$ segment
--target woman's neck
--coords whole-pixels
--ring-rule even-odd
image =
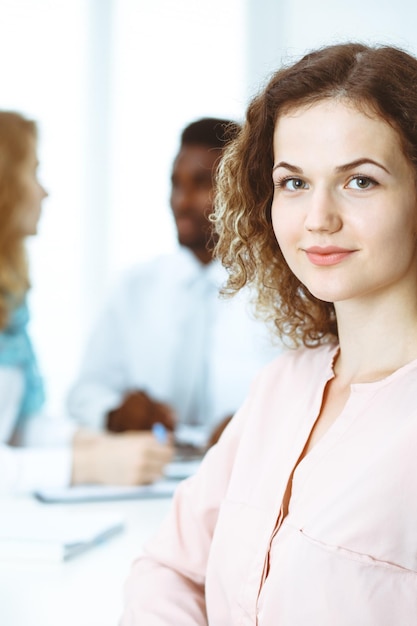
[[[339,336],[340,351],[335,363],[335,372],[340,380],[349,383],[371,382],[384,378],[403,366],[417,358],[417,303],[399,307],[395,304],[394,306],[353,306],[348,303],[340,303],[336,308]]]

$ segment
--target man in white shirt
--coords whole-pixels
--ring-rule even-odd
[[[188,125],[182,133],[179,151],[173,163],[171,205],[177,229],[179,248],[172,254],[159,257],[128,272],[110,299],[89,340],[78,378],[69,395],[68,404],[70,413],[81,425],[118,432],[139,429],[149,429],[155,421],[175,430],[177,440],[203,446],[214,441],[221,429],[245,398],[250,382],[258,369],[282,350],[281,346],[274,345],[262,322],[252,318],[248,293],[229,300],[219,297],[219,290],[226,279],[226,272],[217,260],[213,259],[213,231],[208,217],[213,207],[214,177],[223,149],[240,127],[229,120],[205,118]]]

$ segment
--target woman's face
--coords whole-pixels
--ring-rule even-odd
[[[36,140],[31,138],[29,142],[29,147],[27,157],[20,167],[20,181],[22,193],[22,198],[16,210],[16,226],[20,236],[24,237],[37,234],[37,227],[41,213],[41,207],[43,199],[47,196],[47,192],[38,180],[37,173],[38,163],[36,149]]]
[[[401,289],[410,295],[417,292],[417,204],[414,171],[402,151],[399,136],[391,126],[374,114],[365,115],[344,100],[323,100],[311,106],[292,110],[278,119],[274,133],[274,151],[272,221],[275,234],[289,267],[314,296],[322,300],[332,302],[369,297]]]

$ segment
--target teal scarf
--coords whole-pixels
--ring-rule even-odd
[[[22,371],[24,378],[25,386],[19,415],[19,419],[23,419],[31,414],[38,412],[44,403],[45,398],[43,382],[39,372],[35,354],[27,330],[29,315],[27,304],[25,302],[13,312],[7,327],[0,334],[0,366],[9,366],[18,368]]]

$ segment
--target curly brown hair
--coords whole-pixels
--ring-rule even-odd
[[[401,49],[389,46],[369,46],[358,43],[348,43],[329,46],[311,52],[295,63],[279,69],[249,105],[242,129],[238,136],[226,149],[218,171],[215,208],[212,218],[218,237],[216,253],[228,271],[229,277],[222,293],[231,295],[246,285],[255,287],[257,313],[267,321],[272,321],[280,336],[287,339],[293,345],[315,346],[324,342],[337,340],[338,335],[334,304],[315,298],[292,272],[285,261],[274,234],[271,221],[273,150],[273,134],[278,117],[291,109],[309,105],[328,98],[344,98],[361,110],[373,113],[386,121],[398,132],[404,153],[417,173],[417,59]]]
[[[35,123],[14,112],[0,111],[0,329],[4,328],[7,324],[10,313],[23,299],[29,287],[28,267],[24,242],[15,225],[16,209],[21,201],[24,191],[21,184],[20,169],[22,164],[28,156],[31,140],[36,139],[37,131]]]

